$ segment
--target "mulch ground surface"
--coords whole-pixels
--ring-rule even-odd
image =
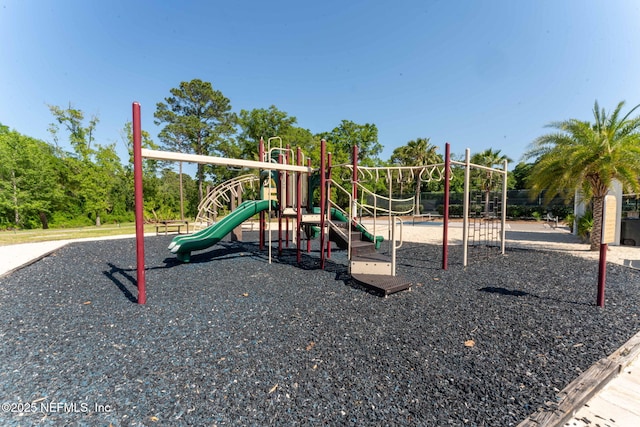
[[[609,355],[640,329],[640,272],[617,265],[608,265],[605,309],[595,307],[598,263],[557,252],[509,249],[506,255],[479,259],[472,253],[470,266],[462,268],[460,247],[451,247],[449,269],[441,270],[441,247],[405,243],[398,252],[398,274],[413,281],[413,289],[383,298],[350,282],[345,251],[334,250],[324,270],[320,270],[317,242],[298,266],[294,250],[273,251],[273,261],[257,249],[256,233],[244,233],[245,243],[225,242],[193,255],[190,264],[180,264],[166,248],[172,236],[146,238],[147,305],[136,305],[135,240],[114,240],[70,244],[43,259],[0,280],[0,396],[2,425],[199,425],[206,426],[323,425],[514,426],[547,402],[554,402],[559,391],[599,359]]]

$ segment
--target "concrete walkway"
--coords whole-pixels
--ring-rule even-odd
[[[598,393],[576,412],[572,419],[564,425],[583,427],[589,426],[616,427],[616,426],[631,427],[640,426],[640,361],[637,357],[630,365],[624,368],[621,373],[611,381]]]
[[[116,236],[110,236],[98,238],[85,238],[64,240],[41,242],[28,243],[0,246],[0,277],[7,275],[14,271],[27,266],[45,257],[54,252],[58,249],[70,243],[75,242],[102,240],[110,240],[131,238],[135,238],[135,235],[120,235]]]
[[[620,373],[610,381],[578,410],[564,426],[640,427],[640,358],[636,357],[632,360],[627,360]],[[570,253],[597,261],[599,254],[590,251],[587,244],[582,243],[565,228],[552,228],[545,223],[516,223],[507,223],[507,248],[529,248],[545,250],[556,250]],[[86,239],[67,240],[0,246],[0,277],[6,276],[48,255],[67,244],[72,242],[98,240],[89,238]],[[421,243],[442,244],[442,225],[434,222],[417,225],[404,225],[403,230],[403,240]],[[618,246],[610,246],[607,255],[607,261],[633,268],[640,268],[640,247]],[[461,224],[453,223],[449,231],[450,244],[462,244],[462,231]],[[103,238],[111,239],[134,238],[134,234]],[[375,233],[384,235],[385,227],[380,227]]]

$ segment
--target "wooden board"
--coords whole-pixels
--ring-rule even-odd
[[[615,243],[615,238],[616,224],[618,219],[617,210],[617,206],[616,197],[612,195],[607,195],[604,199],[603,215],[602,228],[602,236],[601,243],[604,244]]]
[[[580,408],[614,378],[635,359],[640,356],[640,331],[606,359],[600,360],[572,382],[559,393],[556,402],[548,402],[525,420],[517,426],[520,427],[563,426],[574,414]]]

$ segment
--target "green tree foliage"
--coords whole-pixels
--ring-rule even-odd
[[[485,209],[485,214],[489,215],[490,199],[491,192],[495,190],[498,186],[502,184],[502,179],[496,179],[496,173],[492,171],[479,169],[474,169],[472,172],[471,177],[475,185],[478,186],[485,195],[484,199]],[[504,161],[510,162],[512,160],[507,156],[501,153],[501,150],[494,150],[490,148],[471,156],[471,163],[485,167],[501,169],[504,164]]]
[[[48,105],[54,119],[49,128],[52,138],[52,145],[17,133],[0,124],[0,227],[29,227],[53,225],[84,225],[101,219],[123,221],[133,218],[134,209],[131,123],[125,124],[121,137],[129,152],[129,160],[123,167],[113,144],[102,144],[95,140],[95,131],[99,121],[95,116],[87,117],[83,111],[69,104],[66,108]],[[375,124],[360,124],[344,119],[334,129],[314,135],[309,130],[297,126],[297,118],[273,106],[265,109],[242,110],[237,117],[231,110],[230,101],[209,83],[194,78],[170,90],[170,95],[157,105],[154,122],[162,127],[158,138],[164,149],[187,153],[256,160],[259,138],[280,137],[284,146],[299,147],[313,160],[313,166],[318,167],[320,160],[320,139],[327,139],[327,151],[332,153],[333,165],[351,164],[352,147],[358,146],[358,162],[360,166],[401,165],[419,165],[443,162],[427,138],[418,138],[395,150],[389,162],[385,163],[378,158],[382,150]],[[143,161],[143,184],[147,219],[173,219],[180,215],[180,176],[171,162],[148,160]],[[195,180],[186,175],[182,177],[186,216],[195,216],[207,180],[214,185],[241,172],[232,168],[198,165]],[[441,191],[442,183],[418,185],[414,181],[406,188],[415,192],[418,205],[420,191]],[[385,195],[388,191],[386,180],[380,179],[376,182],[362,183],[371,190]],[[451,191],[462,187],[461,168],[454,168]],[[148,132],[142,129],[142,143],[145,148],[158,149]],[[336,170],[332,176],[348,189],[350,177]],[[337,203],[346,204],[344,195]]]
[[[314,137],[310,130],[299,127],[291,127],[285,135],[285,141],[290,144],[293,149],[300,147],[304,156],[310,156],[320,144],[320,139]]]
[[[315,136],[317,140],[325,139],[327,152],[332,153],[332,165],[335,167],[345,164],[352,164],[352,150],[354,146],[358,146],[358,164],[362,166],[372,166],[380,164],[379,155],[382,150],[382,146],[378,141],[378,132],[377,127],[373,124],[368,124],[360,125],[348,120],[342,120],[339,126],[335,127],[331,132],[324,132]],[[333,178],[345,188],[350,189],[349,176],[334,173]],[[315,162],[314,166],[318,167],[320,160],[320,143],[313,150],[311,155]],[[336,194],[336,199],[338,204],[344,206],[348,205],[348,199],[344,193],[340,192]],[[375,191],[375,187],[382,183],[362,183],[371,190]]]
[[[123,201],[126,208],[122,217],[119,210],[114,210],[116,214],[121,217],[123,221],[128,217],[133,218],[133,213],[135,209],[134,193],[133,138],[132,124],[129,120],[124,126],[120,133],[121,140],[127,148],[128,154],[128,162],[124,167],[122,185],[114,190],[119,194],[118,199]],[[143,173],[143,183],[144,203],[146,204],[149,195],[157,192],[155,188],[158,182],[157,175],[163,162],[151,159],[142,159]],[[158,149],[158,145],[153,140],[148,132],[143,129],[141,131],[141,144],[143,148],[154,149]]]
[[[52,105],[48,106],[57,123],[51,123],[49,130],[57,146],[59,146],[60,127],[56,124],[62,124],[68,136],[69,143],[76,153],[68,154],[59,150],[62,162],[59,172],[66,194],[71,199],[68,204],[77,203],[80,211],[93,219],[96,225],[101,225],[101,215],[110,214],[115,210],[123,214],[126,209],[126,198],[120,196],[117,201],[114,193],[121,188],[125,178],[124,170],[115,151],[115,144],[105,145],[96,144],[94,134],[96,126],[99,121],[97,117],[92,117],[85,127],[84,122],[84,114],[81,110],[70,107],[65,109]]]
[[[452,167],[450,180],[449,184],[451,193],[458,193],[462,194],[464,191],[464,167]],[[451,160],[465,163],[465,154],[458,155],[451,153]],[[436,183],[433,186],[441,191],[445,190],[444,189],[444,180],[441,181]]]
[[[534,164],[532,163],[519,162],[515,167],[511,173],[509,177],[513,177],[513,188],[518,190],[525,189],[529,187],[528,182],[529,176],[531,173]]]
[[[127,121],[120,133],[121,140],[127,148],[128,154],[129,155],[127,168],[132,171],[133,169],[134,158],[133,151],[133,132],[132,121]],[[141,129],[141,144],[142,148],[153,149],[158,149],[159,147],[153,140],[147,130]],[[159,161],[151,159],[143,159],[143,169],[146,174],[155,174],[158,170]]]
[[[82,161],[89,160],[93,153],[92,148],[92,144],[94,141],[94,132],[99,120],[95,115],[91,117],[87,126],[83,126],[84,114],[81,110],[72,108],[71,103],[66,110],[54,105],[47,105],[53,115],[57,123],[50,124],[49,130],[57,146],[58,142],[59,125],[62,125],[69,135],[69,143]]]
[[[283,148],[289,146],[292,150],[290,162],[296,162],[295,154],[297,147],[301,148],[303,155],[308,156],[318,144],[309,130],[294,126],[297,122],[296,118],[278,109],[273,105],[266,109],[242,110],[239,115],[239,124],[241,131],[238,138],[243,158],[254,160],[258,160],[258,152],[259,142],[261,138],[265,141],[265,149],[269,149],[269,138],[276,136],[281,139],[272,141],[271,148],[280,147],[281,143]]]
[[[150,176],[145,178],[144,183],[144,198],[145,215],[146,219],[152,221],[174,219],[180,217],[180,179],[179,174],[169,168],[165,168],[160,171],[159,176]],[[186,217],[195,217],[197,213],[198,199],[198,194],[196,182],[189,175],[183,175],[182,179],[183,189],[185,195]]]
[[[443,158],[435,151],[439,148],[431,144],[429,138],[418,138],[408,142],[408,143],[393,150],[391,158],[391,163],[395,165],[406,166],[423,166],[435,164],[443,162]],[[422,190],[422,185],[417,175],[413,181],[415,196],[415,201],[414,214],[419,215],[420,198],[420,194]]]
[[[143,159],[143,185],[145,220],[152,221],[177,219],[181,216],[180,197],[180,175],[172,170],[173,162],[166,162],[149,159]],[[133,143],[132,122],[126,122],[121,133],[121,139],[127,147],[129,154],[129,165],[124,169],[127,177],[125,181],[127,201],[127,211],[134,211],[133,156]],[[182,189],[185,196],[185,217],[193,217],[197,214],[198,198],[196,183],[190,176],[183,174],[182,179]],[[141,129],[141,143],[143,148],[158,149],[158,145],[153,140],[147,131]]]
[[[40,225],[44,228],[48,228],[49,218],[52,212],[61,205],[64,197],[63,189],[58,181],[58,175],[56,169],[58,162],[54,155],[52,147],[44,142],[22,135],[14,131],[8,131],[4,128],[0,133],[0,227],[12,227],[33,228]]]
[[[158,103],[154,115],[156,125],[164,125],[158,137],[167,149],[187,153],[202,155],[227,156],[234,153],[235,148],[230,139],[235,130],[236,116],[231,111],[230,101],[219,91],[213,89],[211,83],[196,79],[186,82],[181,82],[178,88],[170,89],[171,96],[165,98],[165,102]],[[196,177],[198,185],[199,200],[202,199],[206,168],[199,164],[197,168]]]
[[[378,141],[378,131],[375,124],[368,124],[361,125],[348,120],[342,120],[339,126],[328,132],[321,133],[315,137],[327,140],[327,151],[332,153],[332,161],[334,165],[351,163],[352,149],[356,145],[358,148],[358,164],[365,166],[371,166],[378,165],[380,161],[379,156],[383,147]],[[319,146],[314,151],[314,158],[320,159]]]
[[[258,160],[258,144],[261,137],[265,142],[271,137],[278,136],[282,138],[284,147],[285,145],[292,142],[288,140],[287,136],[297,121],[295,117],[290,116],[285,112],[279,110],[273,105],[266,109],[241,110],[239,117],[238,123],[241,129],[238,139],[241,149],[243,158],[254,160]]]
[[[627,191],[640,193],[640,116],[631,117],[632,113],[639,108],[640,104],[635,106],[627,113],[622,116],[622,109],[625,103],[621,101],[610,114],[600,108],[596,100],[593,110],[594,122],[572,119],[551,123],[547,126],[557,131],[541,136],[534,140],[525,155],[527,159],[537,159],[530,176],[530,187],[536,195],[547,189],[545,196],[548,200],[557,195],[571,197],[576,190],[584,189],[591,196],[593,204],[593,231],[590,237],[591,250],[598,250],[600,242],[604,199],[614,179],[619,180]]]
[[[101,192],[100,197],[92,200],[94,204],[96,199],[100,202],[89,211],[104,212],[110,216],[115,216],[118,220],[126,218],[126,213],[129,207],[127,194],[123,191],[128,187],[129,180],[124,168],[119,157],[116,152],[115,143],[103,146],[99,145],[95,157],[95,173],[94,178],[98,182],[90,187],[95,188],[101,188]]]

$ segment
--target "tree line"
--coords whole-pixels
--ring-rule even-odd
[[[100,122],[97,116],[86,117],[83,111],[70,105],[65,108],[49,104],[53,120],[48,129],[52,140],[46,143],[0,124],[0,228],[68,227],[133,220],[132,138],[131,123],[125,123],[119,136],[129,148],[129,159],[119,159],[114,142],[106,144],[95,141],[95,131]],[[162,128],[155,143],[149,132],[143,131],[143,144],[146,148],[171,150],[179,152],[258,160],[258,140],[278,135],[285,146],[300,147],[318,167],[321,138],[327,140],[334,164],[349,163],[353,145],[358,145],[360,165],[401,164],[408,165],[442,160],[427,138],[419,138],[394,151],[391,159],[384,161],[379,157],[383,147],[378,140],[378,130],[375,124],[360,124],[344,119],[333,129],[315,134],[297,124],[297,118],[272,106],[233,113],[230,100],[208,82],[194,79],[170,90],[170,95],[156,105],[153,121]],[[177,174],[173,165],[164,162],[144,160],[144,194],[145,214],[149,220],[175,218],[182,214],[194,218],[199,201],[205,196],[206,186],[213,186],[242,172],[219,166],[198,165],[195,176]],[[180,212],[180,194],[182,190],[184,201],[184,213]]]
[[[129,158],[124,161],[116,153],[115,142],[106,144],[95,141],[95,130],[99,123],[99,117],[86,117],[83,111],[70,105],[66,108],[49,105],[53,120],[48,130],[51,135],[51,142],[40,141],[0,124],[0,229],[74,226],[133,221],[132,123],[125,123],[119,137],[129,148]],[[380,159],[383,146],[378,139],[378,128],[372,123],[359,124],[345,119],[329,130],[315,134],[298,125],[297,118],[273,106],[234,112],[230,100],[208,82],[196,79],[179,83],[157,106],[153,120],[161,129],[155,141],[147,131],[142,131],[143,147],[188,153],[258,160],[258,140],[278,135],[284,146],[299,147],[312,159],[314,168],[319,166],[321,139],[325,139],[334,164],[349,163],[353,145],[358,147],[359,164],[369,166],[415,166],[440,163],[444,160],[428,137],[419,137],[396,148],[389,159]],[[611,115],[595,103],[593,123],[573,119],[550,124],[557,132],[542,136],[532,142],[523,162],[518,163],[509,176],[508,189],[531,189],[533,197],[544,192],[547,197],[562,196],[571,197],[576,189],[582,190],[587,197],[595,196],[597,210],[602,190],[614,177],[620,179],[627,189],[639,192],[640,162],[640,118],[631,116],[638,106],[621,116],[622,101]],[[151,160],[144,160],[144,213],[149,220],[194,217],[207,188],[245,172],[220,166],[198,165],[194,177],[176,172],[173,164]],[[421,193],[442,191],[443,181],[416,184],[415,180],[404,182],[400,180],[392,190],[398,196],[414,195],[418,201]],[[500,168],[504,160],[513,161],[499,151],[490,148],[472,155],[471,163]],[[471,178],[476,190],[486,194],[485,203],[489,201],[489,194],[501,184],[494,174],[478,171]],[[452,192],[461,192],[464,179],[462,172],[455,169],[451,181]],[[369,184],[374,191],[382,191],[386,183]],[[72,151],[64,151],[61,141],[65,141]]]

